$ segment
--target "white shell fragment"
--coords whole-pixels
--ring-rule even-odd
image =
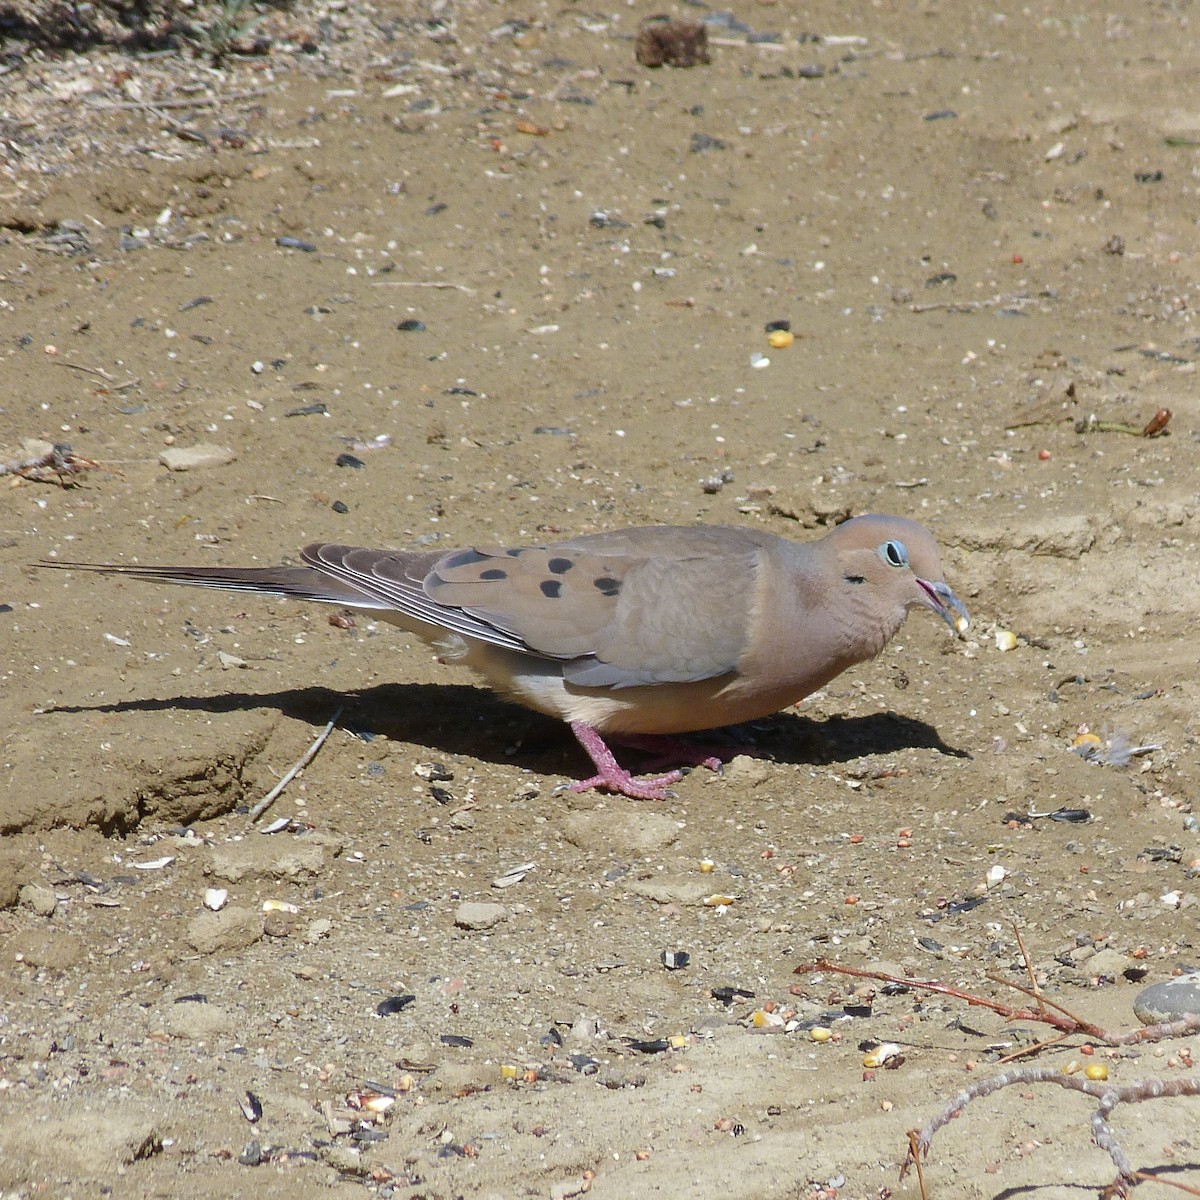
[[[887,1042],[879,1045],[865,1055],[863,1059],[863,1066],[869,1068],[877,1068],[883,1066],[889,1061],[901,1055],[903,1050],[898,1044]]]
[[[512,867],[496,878],[492,880],[491,886],[498,889],[508,888],[522,882],[528,873],[536,867],[536,863],[531,862]]]
[[[1018,640],[1015,634],[1011,631],[1007,629],[1001,629],[996,632],[995,637],[996,648],[1001,652],[1007,652],[1016,648],[1018,644]]]
[[[135,869],[144,870],[159,870],[164,868],[175,860],[175,856],[171,855],[144,862],[135,862],[127,864]]]
[[[207,888],[204,894],[203,901],[206,908],[215,912],[220,911],[227,903],[229,894],[228,889],[222,888]]]
[[[298,914],[300,910],[296,905],[292,903],[269,898],[262,902],[262,912],[284,912],[294,914]]]

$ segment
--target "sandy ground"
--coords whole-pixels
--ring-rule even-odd
[[[0,1185],[6,1197],[469,1196],[917,1197],[916,1179],[897,1180],[907,1135],[1010,1048],[1048,1033],[942,996],[884,992],[844,976],[793,971],[817,958],[932,977],[1019,1004],[991,975],[1026,980],[1017,931],[1047,995],[1103,1025],[1129,1027],[1137,988],[1197,962],[1197,528],[1199,55],[1188,4],[897,3],[736,6],[738,19],[781,40],[750,45],[736,26],[714,27],[711,65],[653,71],[634,62],[636,26],[656,5],[360,5],[274,20],[275,53],[211,68],[167,58],[27,59],[9,73],[0,204],[0,444],[11,463],[28,437],[65,442],[97,464],[69,488],[17,479],[0,503],[0,612],[4,657],[0,872]],[[803,540],[850,512],[912,515],[933,527],[976,624],[966,641],[917,616],[881,657],[755,731],[755,749],[720,778],[693,772],[663,804],[554,790],[587,766],[564,729],[499,702],[386,627],[331,625],[324,609],[30,569],[37,559],[271,564],[312,538],[384,545],[510,543],[647,522],[744,522]],[[1052,1087],[1016,1087],[979,1102],[934,1141],[925,1183],[934,1197],[1080,1197],[1111,1180],[1113,1165],[1089,1140],[1087,1100]],[[1200,1185],[1200,1100],[1118,1108],[1113,1122],[1136,1166]],[[1188,1076],[1187,1042],[1082,1054],[1076,1037],[1031,1060],[1042,1067],[1103,1060],[1117,1081]],[[265,818],[294,818],[281,833],[248,832],[246,813],[343,705],[334,734]],[[159,463],[164,449],[227,447],[233,461],[179,474]],[[896,1070],[865,1070],[862,1045],[875,1038],[904,1047]],[[1173,419],[1154,439],[1087,425],[1090,418],[1142,426],[1162,407]],[[347,1105],[373,1088],[394,1093],[375,1125]],[[770,349],[763,326],[788,319],[795,345]],[[1008,816],[1085,808],[1088,824]],[[852,1004],[823,1044],[806,1031]],[[1106,762],[1071,753],[1090,729]]]

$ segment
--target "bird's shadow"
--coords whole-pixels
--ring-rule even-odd
[[[324,726],[340,708],[339,726],[367,739],[378,736],[423,746],[432,751],[474,757],[498,763],[511,761],[567,774],[582,755],[561,722],[504,702],[485,689],[465,684],[382,684],[350,692],[313,687],[265,692],[224,692],[215,696],[180,695],[84,705],[56,705],[54,712],[107,714],[199,711],[222,713],[268,708],[316,727]],[[909,749],[930,749],[951,757],[968,758],[969,754],[944,742],[934,727],[923,721],[888,711],[860,717],[833,716],[821,721],[784,712],[750,726],[695,735],[697,742],[731,741],[750,752],[782,763],[829,764]],[[635,770],[638,751],[621,751]]]

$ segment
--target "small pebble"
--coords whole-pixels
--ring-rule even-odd
[[[504,905],[484,902],[463,902],[456,910],[453,923],[460,928],[470,930],[485,930],[493,927],[508,917],[508,910]]]

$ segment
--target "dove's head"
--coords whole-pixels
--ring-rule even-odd
[[[852,519],[839,526],[827,536],[836,553],[843,580],[852,588],[865,587],[886,607],[895,607],[902,621],[905,610],[915,607],[929,608],[943,618],[956,634],[964,634],[969,625],[969,612],[945,581],[937,544],[932,534],[920,523],[901,517],[871,514]]]

